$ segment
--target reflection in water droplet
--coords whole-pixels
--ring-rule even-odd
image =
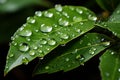
[[[22,63],[26,65],[28,64],[29,60],[25,57],[22,58]]]
[[[31,24],[35,23],[35,19],[34,19],[30,17],[28,17],[27,20],[28,23],[33,23]]]
[[[76,11],[80,14],[84,13],[83,12],[81,9],[77,8]]]
[[[33,56],[35,55],[35,51],[34,50],[30,50],[29,53],[32,57]]]
[[[19,46],[19,50],[25,52],[29,50],[29,46],[25,43],[21,43]]]
[[[55,5],[55,10],[59,11],[60,13],[62,10],[62,6],[60,4],[56,4],[58,5]]]
[[[68,21],[61,18],[60,18],[58,22],[60,24],[58,25],[64,26],[68,26],[69,24],[69,22]]]
[[[49,66],[46,66],[45,68],[46,70],[49,69]]]
[[[55,45],[56,43],[56,41],[54,40],[49,40],[48,43],[50,45]]]
[[[52,26],[47,26],[44,24],[42,24],[40,28],[41,31],[44,32],[51,32],[52,30]]]
[[[42,12],[40,11],[36,11],[35,14],[36,16],[41,17],[42,16]]]
[[[32,35],[32,31],[30,30],[23,30],[19,32],[20,37],[21,36],[28,37]]]
[[[46,11],[44,12],[44,16],[49,18],[53,17],[53,13]]]
[[[68,39],[70,37],[66,34],[61,33],[60,36],[60,38],[64,39]]]

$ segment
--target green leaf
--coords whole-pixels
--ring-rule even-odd
[[[25,24],[20,28],[17,31],[12,38],[13,41],[12,42],[10,46],[10,49],[8,53],[6,65],[5,70],[5,74],[6,74],[11,70],[17,66],[21,65],[22,64],[27,64],[31,61],[37,57],[43,57],[54,49],[58,46],[62,44],[65,44],[77,37],[85,33],[93,28],[96,20],[97,19],[93,12],[83,7],[71,6],[66,6],[62,7],[61,5],[57,5],[56,4],[55,9],[51,9],[42,12],[40,11],[35,12],[35,16],[33,17],[28,17],[27,19],[27,23]]]
[[[119,5],[110,17],[107,22],[102,22],[99,24],[98,25],[103,27],[104,28],[108,29],[110,31],[116,36],[120,38],[120,5]]]
[[[117,45],[112,48],[108,50],[101,56],[100,61],[100,67],[102,78],[102,80],[120,80],[120,53],[119,49],[120,45],[119,48]]]
[[[49,59],[45,62],[41,63],[41,61],[37,66],[34,72],[35,76],[37,74],[47,73],[51,73],[56,72],[61,70],[68,71],[77,67],[84,64],[87,61],[93,57],[97,54],[104,50],[105,49],[110,45],[110,38],[109,38],[106,36],[101,34],[93,33],[89,33],[85,35],[78,40],[74,43],[73,43],[68,46],[67,47],[66,49],[65,47],[63,52],[62,53],[64,54],[61,54],[60,49],[59,51],[55,53],[55,54],[57,53],[62,55],[53,58],[54,59]]]
[[[101,8],[105,10],[112,11],[116,8],[116,4],[117,6],[120,1],[118,0],[96,0],[96,1]]]
[[[11,12],[16,11],[22,8],[33,5],[38,5],[47,6],[47,7],[52,5],[47,1],[43,0],[0,0],[0,12],[4,13],[5,12]]]

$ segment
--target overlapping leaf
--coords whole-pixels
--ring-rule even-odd
[[[120,80],[120,55],[119,46],[116,46],[108,50],[104,53],[100,59],[101,60],[100,64],[100,68],[102,77],[102,80]]]
[[[51,9],[42,12],[40,11],[35,12],[35,16],[33,17],[28,17],[27,19],[27,23],[25,24],[20,28],[17,31],[12,38],[12,42],[10,46],[10,49],[8,54],[7,59],[5,70],[5,74],[7,74],[10,70],[19,65],[24,64],[22,63],[27,64],[32,60],[37,57],[43,57],[50,52],[59,45],[64,44],[65,44],[75,38],[85,33],[93,28],[94,28],[94,24],[97,18],[96,17],[91,11],[83,7],[71,6],[66,6],[62,7],[61,5],[57,5],[56,4],[55,9]]]
[[[51,59],[49,59],[43,63],[40,62],[40,63],[36,68],[34,72],[34,74],[49,73],[51,73],[56,72],[61,70],[68,71],[77,67],[84,64],[84,62],[88,61],[91,58],[105,49],[110,45],[110,38],[107,37],[107,36],[95,33],[89,33],[87,34],[78,40],[74,43],[73,43],[68,46],[65,46],[68,48],[64,48],[64,49],[61,53],[61,50],[60,50],[57,52],[53,54],[57,54],[61,56],[58,56]]]

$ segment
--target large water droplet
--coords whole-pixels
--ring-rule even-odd
[[[32,57],[33,56],[35,55],[35,51],[34,50],[30,50],[29,53]]]
[[[36,11],[35,14],[36,16],[41,17],[42,16],[42,12],[40,11]]]
[[[55,5],[55,10],[59,11],[60,13],[62,10],[62,6],[60,4],[56,4],[58,5]]]
[[[49,66],[46,66],[45,68],[46,70],[49,69]]]
[[[104,42],[104,46],[109,46],[110,44],[110,42]]]
[[[84,13],[83,12],[81,9],[77,8],[76,11],[80,14]]]
[[[40,40],[40,44],[47,44],[47,41],[45,39],[41,39],[43,40]]]
[[[30,17],[28,17],[27,20],[28,23],[33,23],[31,24],[35,23],[35,19],[34,19]]]
[[[53,13],[46,11],[44,12],[44,16],[49,18],[53,17]]]
[[[44,32],[51,32],[52,30],[52,26],[47,26],[44,24],[42,24],[40,28],[41,31]]]
[[[28,64],[29,60],[25,57],[22,58],[22,63],[26,65]]]
[[[32,35],[32,31],[30,30],[23,30],[19,32],[19,35],[22,36],[28,37]]]
[[[19,50],[25,52],[29,50],[29,46],[25,43],[21,43],[19,46]]]
[[[60,24],[58,25],[64,26],[68,26],[69,24],[69,22],[68,21],[61,18],[60,18],[58,22]]]
[[[60,38],[64,39],[68,39],[70,37],[66,34],[61,33],[60,36]]]
[[[78,22],[82,21],[82,17],[78,17],[74,16],[73,19],[74,22]]]
[[[49,40],[48,43],[50,45],[55,45],[56,43],[56,41],[54,40]]]

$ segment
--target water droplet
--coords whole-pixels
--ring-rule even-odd
[[[88,18],[90,20],[96,21],[97,19],[97,17],[95,16],[89,15]]]
[[[46,11],[44,12],[44,16],[49,18],[53,17],[53,13]]]
[[[9,57],[13,57],[14,55],[15,54],[10,54]]]
[[[84,13],[83,12],[81,9],[77,8],[76,11],[80,14]]]
[[[35,30],[35,32],[38,32],[40,30]]]
[[[45,68],[46,70],[49,69],[49,66],[46,66]]]
[[[42,24],[40,28],[41,31],[44,32],[51,32],[52,30],[52,26],[47,26],[44,24]]]
[[[66,12],[62,12],[62,16],[63,15],[68,18],[69,18],[68,14]]]
[[[22,63],[26,65],[28,64],[29,60],[25,57],[22,58]]]
[[[61,18],[60,18],[58,22],[60,24],[58,25],[64,26],[68,26],[69,24],[69,22],[68,21]]]
[[[70,37],[66,34],[62,34],[64,33],[60,34],[60,38],[64,39],[68,39]]]
[[[21,43],[19,46],[19,50],[25,52],[29,50],[29,46],[25,43]]]
[[[20,37],[21,36],[28,37],[32,35],[32,31],[30,30],[23,30],[19,32]]]
[[[111,55],[114,55],[114,52],[111,52]]]
[[[76,29],[76,32],[80,33],[82,31],[80,29]]]
[[[69,60],[69,58],[67,58],[64,60],[68,62]]]
[[[91,43],[86,44],[89,46],[91,46]]]
[[[13,36],[12,35],[11,40],[15,40],[15,37]]]
[[[26,40],[28,41],[32,40],[31,39],[27,37]]]
[[[59,11],[60,13],[62,10],[62,6],[60,4],[56,4],[58,5],[55,5],[55,10]]]
[[[73,11],[74,9],[74,7],[70,6],[69,5],[69,9]]]
[[[104,42],[104,46],[109,46],[110,44],[110,42]]]
[[[118,72],[120,72],[120,68],[119,67]]]
[[[97,48],[92,47],[89,51],[90,54],[93,55],[95,53],[96,49]]]
[[[81,57],[82,56],[78,55],[77,54],[76,59],[80,59]]]
[[[5,4],[7,1],[8,0],[0,0],[0,4]]]
[[[74,16],[73,19],[74,22],[78,22],[82,21],[82,17],[78,17]]]
[[[50,45],[55,45],[56,43],[56,41],[54,40],[49,40],[48,43]]]
[[[12,44],[15,46],[18,44],[14,41],[12,41]]]
[[[35,55],[35,51],[34,50],[30,50],[29,53],[32,57],[33,56]]]
[[[36,11],[35,14],[36,16],[41,17],[42,16],[42,12],[40,11]]]
[[[41,39],[43,40],[40,40],[40,44],[47,44],[47,41],[45,39]]]
[[[82,63],[85,59],[83,55],[77,55],[76,58],[78,60]]]
[[[101,40],[102,42],[105,41],[105,38],[102,38]]]
[[[35,23],[35,19],[34,19],[30,17],[28,17],[27,20],[28,23],[33,23],[31,24]]]

